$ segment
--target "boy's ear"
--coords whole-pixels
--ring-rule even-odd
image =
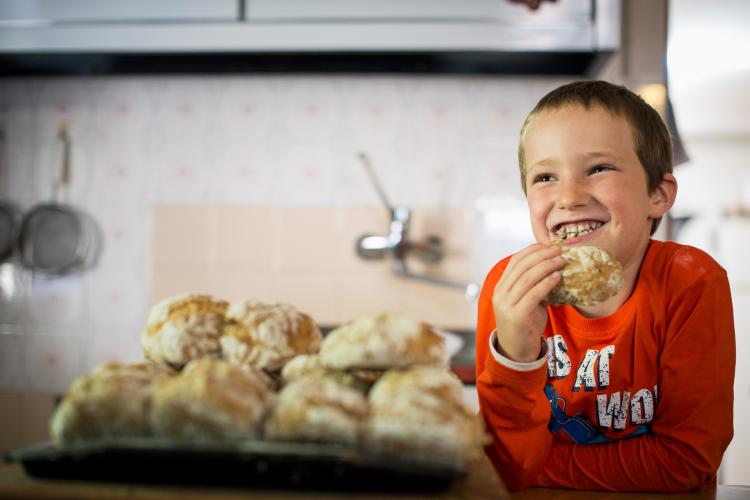
[[[651,204],[649,216],[654,219],[662,216],[671,208],[675,201],[677,190],[677,181],[673,174],[667,172],[661,180],[650,196]]]

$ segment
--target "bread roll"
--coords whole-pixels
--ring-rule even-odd
[[[370,392],[369,399],[371,410],[366,432],[367,446],[374,450],[440,460],[456,465],[463,465],[480,454],[487,439],[481,419],[477,417],[465,402],[463,385],[456,376],[445,368],[434,366],[418,366],[403,370],[390,370],[376,383]]]
[[[146,328],[141,337],[141,345],[146,358],[153,361],[167,363],[179,369],[192,360],[204,356],[218,357],[221,351],[219,341],[223,324],[227,302],[214,300],[210,295],[182,294],[161,301],[152,307],[148,316]]]
[[[155,436],[196,441],[219,441],[255,438],[259,434],[261,421],[271,394],[265,375],[250,367],[233,365],[225,361],[202,357],[189,363],[180,375],[164,382],[153,392],[150,416],[150,423]]]
[[[129,364],[111,362],[100,366],[90,373],[75,380],[50,420],[50,433],[53,441],[60,444],[110,437],[141,437],[150,435],[147,416],[151,394],[155,386],[176,373],[165,365],[144,362]]]
[[[265,426],[265,437],[270,440],[319,442],[326,443],[337,443],[353,445],[358,442],[362,427],[368,413],[368,405],[366,397],[358,391],[339,383],[328,377],[319,375],[311,375],[292,381],[282,390]]]
[[[226,321],[220,341],[223,357],[229,361],[238,364],[245,364],[270,371],[280,370],[287,361],[299,354],[318,352],[322,338],[322,334],[311,317],[286,304],[266,304],[253,300],[243,300],[231,304],[226,313]]]
[[[334,369],[387,369],[393,367],[401,367],[417,364],[434,364],[447,365],[448,355],[443,337],[426,324],[399,314],[384,313],[379,315],[350,322],[330,332],[322,342],[320,352],[320,362],[324,367]]]
[[[318,354],[302,354],[294,358],[285,364],[281,372],[282,384],[287,385],[292,382],[303,377],[320,376],[326,377],[346,386],[353,388],[364,394],[366,394],[374,383],[382,374],[383,370],[336,370],[323,367]]]
[[[562,271],[562,279],[548,295],[546,299],[547,304],[555,305],[570,304],[576,306],[590,306],[606,300],[616,294],[619,289],[622,279],[622,266],[604,250],[595,246],[574,246],[570,247],[562,245],[562,256],[566,263]]]
[[[318,373],[322,373],[326,370],[321,366],[318,354],[301,354],[296,356],[286,363],[282,369],[281,374],[284,385],[303,377]]]

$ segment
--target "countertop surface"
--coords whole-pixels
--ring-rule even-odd
[[[431,499],[487,499],[510,498],[539,499],[657,499],[665,497],[659,494],[639,493],[632,494],[532,488],[520,493],[508,493],[498,478],[488,460],[484,457],[472,464],[466,478],[456,481],[446,490],[435,493],[364,493],[317,491],[235,489],[197,487],[163,486],[40,479],[27,475],[20,464],[0,464],[0,498],[49,499],[77,498],[84,499],[110,499],[169,500],[174,499],[187,500],[200,498],[221,500],[273,498],[278,499],[361,499],[366,500]],[[668,495],[669,499],[706,499],[729,500],[750,499],[750,487],[720,486],[686,493]]]

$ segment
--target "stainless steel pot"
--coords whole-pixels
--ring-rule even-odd
[[[24,215],[20,228],[18,243],[20,261],[23,266],[37,273],[54,276],[67,274],[84,270],[93,266],[98,258],[101,242],[100,232],[93,219],[81,211],[61,202],[61,198],[65,195],[70,181],[72,141],[66,129],[62,128],[58,136],[63,145],[61,179],[54,186],[54,198],[52,202],[40,204],[34,207]]]
[[[9,202],[0,201],[0,263],[10,260],[15,252],[17,239],[21,222],[21,212],[15,205]]]

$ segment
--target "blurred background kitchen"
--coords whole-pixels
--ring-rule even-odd
[[[681,140],[678,202],[657,236],[700,246],[727,267],[734,292],[738,366],[735,387],[735,437],[719,473],[723,484],[750,484],[750,429],[750,366],[750,269],[743,260],[750,241],[750,56],[750,3],[740,0],[716,2],[693,0],[560,0],[542,3],[538,11],[508,0],[365,2],[268,0],[121,2],[0,0],[0,199],[4,210],[0,249],[9,249],[10,232],[34,206],[54,200],[73,206],[91,224],[73,238],[62,224],[4,253],[0,271],[0,451],[47,440],[46,424],[56,399],[76,377],[107,360],[141,360],[139,336],[151,304],[182,291],[206,292],[228,300],[250,297],[293,304],[327,326],[386,310],[399,310],[457,334],[455,368],[467,383],[467,398],[473,398],[474,301],[465,299],[466,285],[480,282],[493,263],[532,240],[517,168],[517,134],[524,117],[543,94],[562,83],[579,78],[603,78],[635,88],[668,119],[668,95],[674,112],[673,133]],[[359,157],[365,151],[387,202],[410,209],[406,240],[440,249],[441,259],[420,259],[417,251],[378,253],[382,258],[364,259],[355,251],[360,236],[393,234],[392,218]],[[55,242],[55,255],[29,247],[40,241]],[[61,183],[67,148],[69,180]],[[73,263],[55,270],[56,258]]]

